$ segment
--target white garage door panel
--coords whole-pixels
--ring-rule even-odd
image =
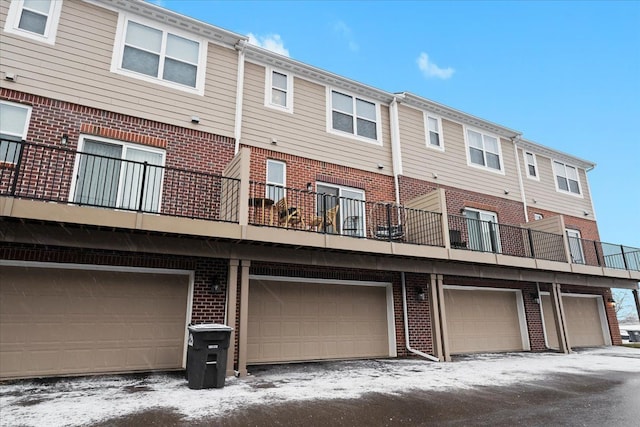
[[[0,267],[1,280],[0,285],[0,376],[8,378],[34,376],[181,368],[182,363],[189,280],[187,276],[122,272],[71,270],[17,267]]]
[[[451,354],[462,353],[497,351],[519,351],[524,349],[518,309],[516,292],[504,291],[469,290],[445,289],[444,294],[450,350]]]
[[[603,321],[599,306],[603,300],[600,296],[594,297],[587,297],[575,296],[563,294],[562,298],[564,309],[566,314],[567,330],[570,346],[575,347],[604,346],[608,344],[605,338],[603,328]],[[552,309],[551,303],[551,299],[549,295],[543,295],[542,297],[545,326],[545,330],[548,346],[552,348],[558,348],[557,333],[555,329],[555,316]]]
[[[248,363],[259,363],[366,357],[389,357],[386,287],[336,285],[331,284],[296,283],[266,281],[252,281],[249,296]]]

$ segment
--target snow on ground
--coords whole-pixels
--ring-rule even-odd
[[[460,357],[452,363],[436,363],[413,359],[395,359],[333,362],[265,367],[257,368],[252,376],[244,378],[228,378],[223,389],[190,390],[184,378],[176,374],[162,374],[143,376],[109,376],[28,382],[0,385],[0,425],[54,426],[70,426],[94,423],[139,412],[162,409],[177,412],[189,419],[221,416],[250,405],[275,404],[290,401],[323,399],[356,398],[366,393],[379,393],[396,394],[414,389],[436,391],[471,388],[486,385],[504,385],[541,380],[546,376],[560,373],[577,374],[588,372],[620,371],[640,374],[640,350],[621,347],[608,347],[581,351],[570,355],[550,353],[538,354],[528,353],[488,354]]]

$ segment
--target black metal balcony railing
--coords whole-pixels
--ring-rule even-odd
[[[240,180],[208,173],[176,168],[93,153],[77,151],[69,148],[1,139],[0,144],[0,195],[21,198],[207,220],[239,223]],[[251,181],[249,185],[249,224],[412,244],[444,247],[442,214],[407,207],[387,202],[371,202],[337,194],[327,194]],[[447,215],[451,248],[494,253],[555,261],[640,271],[640,249],[572,237],[568,237],[569,261],[562,235],[455,215]]]
[[[538,231],[526,228],[498,223],[455,215],[448,215],[450,242],[452,248],[464,249],[475,251],[497,253],[512,256],[534,258],[562,262],[567,262],[562,235]]]
[[[595,266],[602,266],[610,268],[619,269],[640,271],[640,249],[626,246],[607,243],[574,237],[575,236],[568,236],[569,249],[572,263]]]
[[[188,218],[232,222],[238,222],[238,204],[240,181],[213,174],[182,169],[76,151],[71,149],[23,142],[2,141],[0,153],[0,195],[79,205],[110,208]]]
[[[442,236],[442,214],[413,209],[391,203],[381,202],[373,202],[340,196],[336,194],[327,194],[293,188],[276,186],[252,181],[250,185],[250,201],[249,224],[260,225],[372,239],[444,247],[444,240]]]

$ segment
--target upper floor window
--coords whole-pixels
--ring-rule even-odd
[[[10,5],[4,30],[8,32],[50,44],[54,44],[63,0],[13,0]]]
[[[379,139],[379,106],[375,103],[333,90],[330,90],[328,95],[329,101],[330,123],[329,130],[350,134],[360,139],[371,142],[381,143]]]
[[[556,187],[557,191],[565,192],[576,195],[582,195],[577,168],[558,161],[553,161],[553,168],[556,179]]]
[[[112,71],[199,94],[204,94],[204,83],[206,52],[206,43],[194,39],[187,35],[181,34],[173,30],[165,30],[137,18],[128,18],[122,13],[119,19],[116,41],[112,63]]]
[[[539,180],[537,162],[535,154],[529,152],[525,152],[525,159],[527,175],[528,178]]]
[[[485,167],[487,170],[504,173],[502,163],[500,143],[498,138],[490,135],[481,133],[471,129],[467,129],[466,136],[466,140],[468,148],[468,156],[469,164],[473,166]]]
[[[266,72],[266,81],[265,85],[266,89],[265,96],[265,105],[289,112],[293,112],[293,77],[285,73],[267,67]]]
[[[267,175],[266,179],[267,183],[266,192],[266,197],[276,202],[283,198],[285,195],[284,187],[286,186],[286,163],[274,160],[267,160]]]
[[[444,145],[442,137],[441,124],[441,120],[439,117],[433,116],[429,114],[425,114],[425,131],[427,138],[427,147],[444,150]]]
[[[19,152],[19,141],[26,139],[26,136],[29,124],[31,112],[31,107],[19,104],[2,101],[0,101],[0,163],[16,163]]]

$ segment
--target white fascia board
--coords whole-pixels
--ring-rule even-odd
[[[297,77],[305,79],[328,87],[339,88],[353,94],[361,95],[371,100],[379,102],[387,105],[391,103],[396,95],[358,82],[315,67],[251,44],[247,44],[245,52],[247,60],[253,63],[265,66],[272,66],[293,73]]]
[[[475,127],[482,130],[489,131],[502,137],[510,139],[519,137],[522,133],[519,131],[508,128],[485,120],[455,109],[408,92],[404,92],[396,95],[402,96],[401,100],[403,104],[425,111],[434,113],[444,118]]]
[[[223,46],[235,49],[237,44],[242,41],[248,41],[248,37],[220,28],[204,22],[172,11],[148,2],[140,0],[82,0],[86,3],[92,4],[106,9],[118,12],[126,12],[146,18],[180,30],[194,34],[209,41],[219,44]]]
[[[518,142],[518,146],[526,151],[531,151],[532,153],[539,154],[545,157],[565,162],[573,166],[576,166],[585,170],[589,171],[595,167],[596,163],[580,158],[564,152],[560,151],[526,139],[520,139]]]

